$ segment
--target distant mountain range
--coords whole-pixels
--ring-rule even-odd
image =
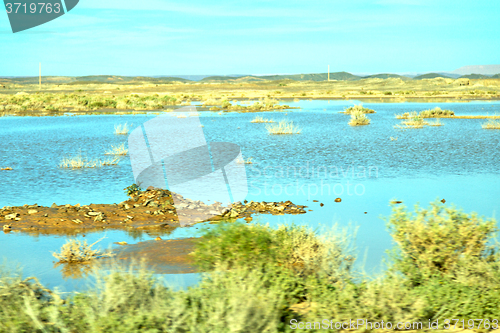
[[[453,71],[452,73],[461,75],[478,74],[486,75],[491,76],[500,73],[500,65],[475,65],[473,66],[464,66],[460,68]]]
[[[151,76],[129,76],[99,75],[72,77],[60,76],[44,76],[42,80],[46,83],[63,84],[91,84],[114,83],[133,84],[141,82],[159,83],[182,82],[254,82],[277,81],[328,81],[328,73],[313,73],[311,74],[286,74],[264,75],[246,75],[242,74],[226,75],[191,75]],[[438,72],[421,74],[417,75],[405,74],[406,75],[386,73],[367,75],[357,75],[347,72],[335,72],[329,74],[330,80],[343,81],[354,81],[364,79],[381,79],[394,78],[404,80],[414,80],[431,79],[440,77],[445,78],[458,78],[479,79],[500,78],[500,65],[482,65],[480,66],[465,66],[451,72]],[[0,77],[0,84],[10,83],[29,84],[34,84],[38,83],[38,77]]]

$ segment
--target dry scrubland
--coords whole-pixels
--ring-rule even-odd
[[[41,90],[35,85],[6,84],[0,91],[0,115],[33,111],[50,114],[65,111],[75,111],[88,112],[105,109],[110,110],[160,110],[182,105],[188,105],[192,102],[202,102],[204,108],[216,111],[234,111],[247,112],[273,110],[287,107],[277,105],[279,100],[314,99],[361,99],[373,101],[382,101],[386,100],[397,101],[412,100],[423,101],[427,100],[441,102],[480,99],[500,99],[500,79],[470,80],[441,78],[404,81],[398,78],[379,79],[373,78],[356,81],[323,81],[319,82],[283,80],[279,81],[224,83],[184,83],[178,82],[159,84],[146,83],[142,84],[105,84],[43,84]],[[259,104],[236,105],[235,101],[248,101],[259,101]]]

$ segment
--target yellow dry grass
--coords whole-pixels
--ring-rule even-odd
[[[430,126],[443,126],[443,123],[439,120],[441,119],[437,119],[433,122],[427,122],[427,125]]]
[[[271,119],[267,119],[260,116],[258,116],[254,118],[251,122],[252,123],[274,123],[274,120]]]
[[[361,105],[355,105],[344,109],[344,113],[348,114],[352,114],[357,112],[366,113],[374,113],[376,112],[372,109],[369,109],[364,107],[360,104]]]
[[[119,157],[109,158],[111,159],[102,160],[96,159],[90,160],[80,154],[73,157],[65,157],[60,161],[59,167],[64,168],[74,169],[89,168],[97,168],[105,166],[117,165],[120,159]]]
[[[283,135],[300,134],[302,130],[297,126],[293,124],[293,121],[292,121],[283,120],[278,123],[272,124],[267,124],[266,126],[266,130],[267,130],[269,134],[276,135]]]
[[[112,145],[110,150],[105,153],[107,155],[115,155],[124,156],[128,154],[128,150],[125,146],[125,143],[122,143],[121,145],[115,146]]]
[[[114,134],[119,135],[127,135],[129,131],[131,126],[130,126],[127,123],[123,124],[115,125],[114,130],[115,128]]]
[[[500,121],[496,121],[492,119],[491,119],[486,123],[482,124],[482,128],[485,129],[500,129]]]
[[[102,250],[98,249],[91,249],[95,244],[101,241],[104,237],[89,245],[86,240],[82,242],[82,241],[74,239],[68,240],[61,248],[61,252],[59,253],[54,252],[52,253],[55,258],[59,260],[59,263],[84,263],[100,257],[111,257],[115,255],[112,252],[108,251],[103,252]]]
[[[253,158],[249,158],[246,160],[243,158],[239,158],[235,161],[239,164],[253,164]]]
[[[367,117],[363,111],[359,111],[359,110],[351,113],[351,119],[349,123],[347,123],[351,126],[361,126],[370,124],[370,122],[371,120]]]

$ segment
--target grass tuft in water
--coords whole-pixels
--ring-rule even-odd
[[[399,119],[409,119],[417,117],[424,118],[435,118],[453,116],[455,115],[454,111],[448,110],[444,110],[438,107],[433,108],[435,109],[430,109],[421,111],[418,114],[416,111],[401,113],[403,114],[396,114],[396,118]]]
[[[376,112],[372,109],[369,109],[364,107],[360,104],[361,105],[355,105],[344,109],[344,113],[348,114],[352,114],[360,112],[363,113],[374,113]]]
[[[358,111],[355,112],[351,113],[351,119],[349,123],[347,123],[351,126],[359,126],[371,124],[370,123],[371,120],[362,112]]]
[[[426,110],[420,112],[420,116],[424,118],[432,118],[444,116],[453,116],[455,115],[454,111],[448,110],[444,110],[439,107],[435,107],[434,109],[430,109]]]
[[[300,134],[302,130],[297,126],[293,124],[293,121],[292,121],[283,120],[278,123],[274,124],[270,124],[266,125],[266,130],[267,130],[269,134],[276,135],[285,135],[296,134]]]
[[[127,135],[131,127],[131,126],[126,123],[124,124],[115,125],[114,129],[114,134],[119,135]]]
[[[104,166],[108,166],[117,165],[121,158],[118,157],[111,158],[104,160],[95,159],[93,160],[89,160],[85,157],[80,154],[73,157],[64,157],[60,163],[58,167],[63,168],[77,169],[84,168],[99,168]]]
[[[105,153],[107,155],[115,155],[124,156],[128,154],[128,150],[125,146],[125,143],[121,143],[120,145],[116,146],[111,146],[111,150],[110,150]]]
[[[489,121],[483,124],[482,123],[482,128],[485,129],[500,129],[500,122],[499,120],[495,120],[491,119]]]
[[[252,123],[274,123],[274,120],[266,119],[262,117],[258,116],[254,118],[251,122]]]
[[[443,123],[439,120],[441,119],[437,119],[433,122],[427,122],[427,125],[430,126],[443,126]]]
[[[239,164],[253,164],[253,157],[252,159],[251,157],[246,160],[244,158],[238,159],[235,161]]]
[[[61,248],[61,253],[55,253],[57,252],[52,253],[55,258],[59,260],[59,263],[79,263],[88,262],[100,257],[111,257],[115,255],[109,251],[104,252],[98,249],[92,249],[92,247],[103,239],[103,237],[97,241],[89,245],[86,240],[82,242],[81,240],[72,239],[67,241]]]
[[[401,119],[407,119],[403,121],[402,120],[401,124],[395,125],[394,128],[401,129],[418,128],[422,128],[426,125],[428,125],[428,124],[424,119],[424,118],[419,115],[415,112],[409,113],[409,117]]]

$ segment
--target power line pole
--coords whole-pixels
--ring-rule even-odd
[[[328,65],[328,81],[330,81],[330,65]]]
[[[39,90],[41,90],[41,61],[39,64]]]

